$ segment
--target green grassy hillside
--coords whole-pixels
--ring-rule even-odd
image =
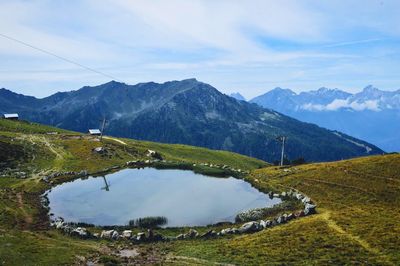
[[[175,253],[184,256],[199,258],[244,265],[277,264],[307,265],[314,264],[329,264],[336,265],[351,264],[400,265],[400,154],[362,158],[338,162],[313,164],[289,168],[289,172],[273,166],[255,171],[247,178],[259,187],[280,189],[295,188],[301,191],[316,201],[319,207],[317,215],[296,220],[285,225],[248,236],[240,236],[232,239],[211,241],[206,245],[202,242],[196,241],[183,244],[177,242],[173,249]]]
[[[48,168],[53,168],[55,161],[57,167],[66,171],[86,169],[91,170],[97,170],[99,165],[99,160],[105,166],[118,164],[124,162],[128,159],[142,158],[146,150],[151,149],[160,152],[166,160],[178,161],[196,163],[226,164],[233,167],[248,170],[262,167],[267,165],[266,162],[238,154],[224,151],[217,151],[185,145],[163,144],[151,142],[137,141],[129,139],[121,139],[105,137],[102,144],[97,141],[97,139],[86,135],[39,124],[22,121],[13,121],[0,119],[0,136],[4,146],[8,143],[13,142],[13,145],[23,145],[26,157],[33,156],[41,157],[48,153],[46,158],[53,157],[53,162],[49,161]],[[92,155],[91,149],[103,145],[109,147],[110,150],[116,152],[110,157],[106,158]],[[36,160],[31,163],[36,164]],[[41,153],[38,149],[42,149]]]
[[[89,240],[84,241],[66,236],[48,226],[47,214],[40,206],[40,193],[51,186],[39,180],[52,171],[79,171],[84,169],[95,172],[133,160],[146,158],[145,153],[147,149],[157,150],[166,160],[182,162],[221,164],[252,171],[245,179],[261,190],[273,190],[280,191],[295,188],[309,196],[318,204],[318,214],[291,221],[286,224],[248,235],[239,235],[208,240],[199,239],[130,246],[139,252],[136,262],[153,264],[190,265],[212,265],[216,263],[227,263],[239,265],[264,265],[289,264],[293,265],[328,264],[338,265],[351,264],[399,265],[400,261],[400,155],[375,156],[337,162],[304,165],[284,169],[270,166],[264,162],[236,154],[180,145],[171,145],[122,139],[107,138],[101,143],[88,136],[31,123],[0,120],[0,146],[2,159],[0,167],[0,265],[39,265],[82,264],[94,257],[101,257],[106,266],[125,261],[114,254],[117,249],[127,247],[127,243]],[[92,149],[100,146],[107,147],[107,156],[92,153]],[[25,177],[19,172],[25,172]]]

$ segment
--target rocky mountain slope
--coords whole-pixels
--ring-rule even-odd
[[[18,112],[23,119],[86,133],[89,128],[98,128],[102,117],[108,118],[107,134],[115,136],[170,143],[179,143],[232,151],[273,162],[280,158],[280,144],[275,140],[278,135],[288,136],[286,150],[287,157],[291,160],[302,157],[309,161],[328,161],[360,156],[383,153],[380,149],[368,143],[337,132],[327,130],[312,124],[304,123],[274,111],[243,101],[239,101],[221,93],[212,86],[193,79],[179,81],[173,81],[160,84],[151,82],[129,85],[113,81],[99,86],[82,88],[76,91],[57,93],[51,96],[41,99],[16,94],[4,89],[0,90],[0,113]]]

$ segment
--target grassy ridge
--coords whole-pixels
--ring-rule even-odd
[[[67,131],[52,127],[21,121],[12,121],[0,119],[0,141],[11,143],[10,142],[16,139],[21,140],[27,148],[32,150],[31,154],[27,151],[28,155],[32,155],[34,153],[36,157],[43,155],[44,152],[50,153],[53,158],[48,165],[41,167],[58,168],[62,168],[65,170],[77,170],[82,169],[95,170],[99,168],[99,164],[109,166],[125,162],[137,158],[145,158],[145,152],[149,149],[155,150],[162,154],[165,160],[169,160],[196,163],[226,164],[232,167],[248,170],[264,167],[268,165],[263,161],[238,154],[225,151],[216,151],[203,148],[184,145],[172,144],[163,144],[151,142],[138,141],[127,139],[105,138],[102,143],[97,142],[95,138],[74,132]],[[92,149],[100,146],[104,146],[111,152],[109,157],[93,154]],[[45,148],[43,152],[33,151],[32,146]],[[48,134],[50,131],[59,133],[55,135]]]

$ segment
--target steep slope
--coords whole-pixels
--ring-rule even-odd
[[[211,86],[193,79],[168,82],[162,84],[152,83],[143,83],[132,86],[116,82],[111,82],[95,87],[85,87],[77,91],[56,94],[47,98],[34,100],[29,107],[14,101],[7,110],[0,106],[0,112],[20,111],[21,117],[34,121],[57,126],[62,128],[84,132],[89,128],[98,127],[100,118],[108,118],[107,134],[117,136],[171,143],[180,143],[232,151],[270,161],[278,160],[280,152],[280,145],[276,140],[276,136],[283,135],[288,137],[286,149],[288,158],[292,160],[303,156],[308,161],[327,161],[379,153],[383,152],[371,144],[323,129],[311,124],[303,123],[274,111],[234,99],[221,93]],[[13,98],[0,95],[0,98]]]
[[[277,88],[255,98],[250,101],[264,107],[273,109],[306,122],[314,123],[320,126],[333,130],[337,130],[358,138],[363,139],[380,147],[387,151],[400,151],[400,139],[397,132],[400,130],[400,90],[391,92],[380,90],[371,86],[367,86],[364,90],[356,94],[352,94],[336,89],[332,89],[322,88],[316,91],[302,92],[297,94],[290,90],[284,90]]]

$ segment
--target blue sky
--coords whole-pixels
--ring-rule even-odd
[[[125,1],[120,0],[54,1],[12,1],[0,0],[0,33],[27,43],[99,71],[129,84],[150,81],[161,82],[195,77],[214,86],[224,93],[239,92],[247,98],[251,98],[278,86],[300,91],[316,89],[323,86],[355,92],[370,84],[385,90],[400,89],[400,1],[371,0],[321,1],[256,0],[252,1],[145,0]],[[108,82],[110,78],[92,72],[7,39],[0,36],[0,86],[21,93],[42,97],[61,91],[77,89],[85,85],[95,85]]]

